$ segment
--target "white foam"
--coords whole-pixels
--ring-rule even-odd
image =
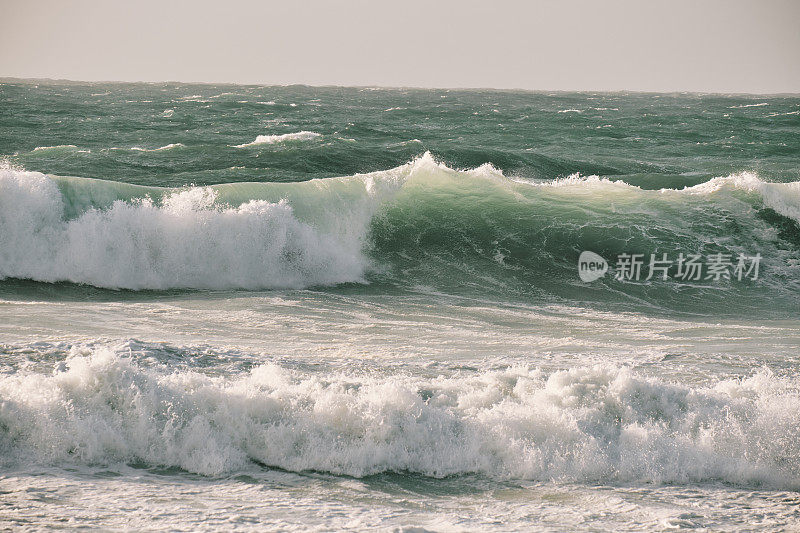
[[[267,363],[239,376],[217,377],[156,365],[138,366],[121,347],[79,348],[50,375],[26,371],[0,377],[0,437],[6,461],[95,464],[130,462],[175,466],[200,474],[217,475],[245,468],[252,460],[293,471],[314,470],[357,476],[389,471],[407,471],[432,476],[478,473],[496,479],[677,482],[722,481],[733,484],[764,485],[790,490],[800,489],[800,434],[798,381],[762,371],[747,379],[718,381],[705,386],[672,383],[641,376],[626,367],[576,368],[548,373],[524,367],[427,379],[405,375],[304,373]]]
[[[73,220],[64,220],[64,206],[60,192],[54,181],[42,174],[9,169],[0,171],[0,277],[28,278],[43,281],[68,281],[104,287],[139,289],[163,289],[173,287],[206,288],[261,288],[304,287],[362,280],[367,261],[361,251],[372,208],[368,182],[361,183],[364,203],[351,212],[328,214],[339,222],[316,226],[299,220],[287,201],[250,200],[235,208],[215,205],[215,192],[208,188],[194,188],[170,194],[158,205],[148,198],[130,202],[116,201],[106,210],[89,209]]]
[[[255,140],[249,143],[245,143],[240,145],[235,145],[236,148],[243,148],[265,144],[274,144],[292,141],[303,141],[312,139],[322,136],[318,133],[309,131],[300,131],[300,132],[278,135],[258,135]]]

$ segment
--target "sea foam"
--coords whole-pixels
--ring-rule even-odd
[[[0,172],[0,277],[32,278],[41,281],[68,281],[104,287],[139,289],[161,289],[173,287],[210,288],[276,288],[334,284],[361,280],[367,263],[362,253],[363,240],[370,213],[342,213],[347,230],[336,232],[334,226],[316,227],[298,219],[287,201],[249,200],[235,207],[215,204],[216,192],[209,188],[193,188],[168,194],[158,203],[146,196],[128,202],[117,200],[105,209],[90,208],[73,219],[65,220],[65,206],[57,184],[45,175],[6,169]]]
[[[800,404],[797,379],[779,377],[765,370],[741,380],[724,380],[702,385],[678,384],[640,375],[628,368],[600,366],[545,372],[534,368],[514,367],[477,373],[458,373],[433,379],[403,375],[311,373],[266,363],[241,374],[215,378],[192,370],[150,364],[143,366],[125,354],[125,346],[79,347],[49,375],[26,370],[0,377],[0,442],[5,463],[34,462],[45,464],[108,464],[130,462],[177,467],[203,475],[220,475],[261,464],[295,471],[314,470],[360,477],[393,470],[437,477],[475,473],[492,478],[571,481],[724,482],[747,486],[766,486],[790,490],[800,489],[800,423],[796,417]]]

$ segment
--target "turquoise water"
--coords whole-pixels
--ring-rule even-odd
[[[800,96],[592,93],[32,82],[6,81],[0,85],[0,478],[9,503],[0,518],[7,525],[70,523],[103,527],[285,529],[321,528],[538,529],[634,529],[783,527],[796,521],[800,468],[800,380],[797,373],[800,337]],[[591,282],[579,278],[578,257],[589,250],[607,260],[612,271]],[[705,269],[699,279],[681,279],[677,256],[697,254]],[[615,276],[623,254],[643,254],[639,280]],[[649,257],[672,259],[665,278],[647,276]],[[736,276],[736,261],[760,255],[758,274]],[[708,264],[717,255],[731,259],[725,277],[708,277]]]

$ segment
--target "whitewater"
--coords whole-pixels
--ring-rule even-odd
[[[0,522],[7,528],[83,527],[160,530],[574,530],[791,530],[800,520],[800,216],[799,99],[795,97],[522,92],[144,84],[64,84],[3,81],[0,150]],[[759,276],[679,279],[675,264],[664,277],[580,279],[578,256],[588,249],[613,265],[624,255],[761,256]],[[53,115],[66,126],[45,133],[32,118]]]

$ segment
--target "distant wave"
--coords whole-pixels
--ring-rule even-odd
[[[265,144],[274,144],[292,141],[301,141],[313,139],[322,136],[318,133],[309,131],[300,131],[300,132],[278,135],[258,135],[254,141],[234,146],[237,148],[243,148]]]
[[[797,111],[793,111],[782,113],[771,113],[765,116],[769,117],[782,116],[796,115],[800,114],[800,110],[795,110]]]
[[[767,102],[761,102],[763,103],[749,104],[745,104],[733,106],[728,107],[728,109],[737,109],[741,108],[758,107],[767,106],[770,104]]]
[[[743,486],[765,486],[786,490],[800,490],[800,434],[798,381],[761,371],[746,379],[721,380],[704,385],[672,382],[642,376],[626,367],[600,366],[546,372],[524,366],[457,376],[432,378],[351,373],[319,375],[266,363],[238,376],[220,377],[158,364],[139,365],[126,345],[77,347],[51,374],[27,370],[0,376],[0,439],[3,463],[76,464],[108,465],[124,462],[177,467],[203,475],[222,475],[259,464],[298,472],[312,470],[359,477],[385,472],[409,472],[436,477],[477,473],[493,479],[674,483],[717,481]]]
[[[184,147],[183,143],[172,143],[167,145],[156,148],[151,149],[143,148],[136,146],[130,148],[130,150],[137,151],[151,152],[160,151],[171,150],[169,149]]]
[[[34,148],[34,152],[40,151],[55,150],[68,150],[77,149],[76,145],[67,144],[69,145],[44,146]]]

